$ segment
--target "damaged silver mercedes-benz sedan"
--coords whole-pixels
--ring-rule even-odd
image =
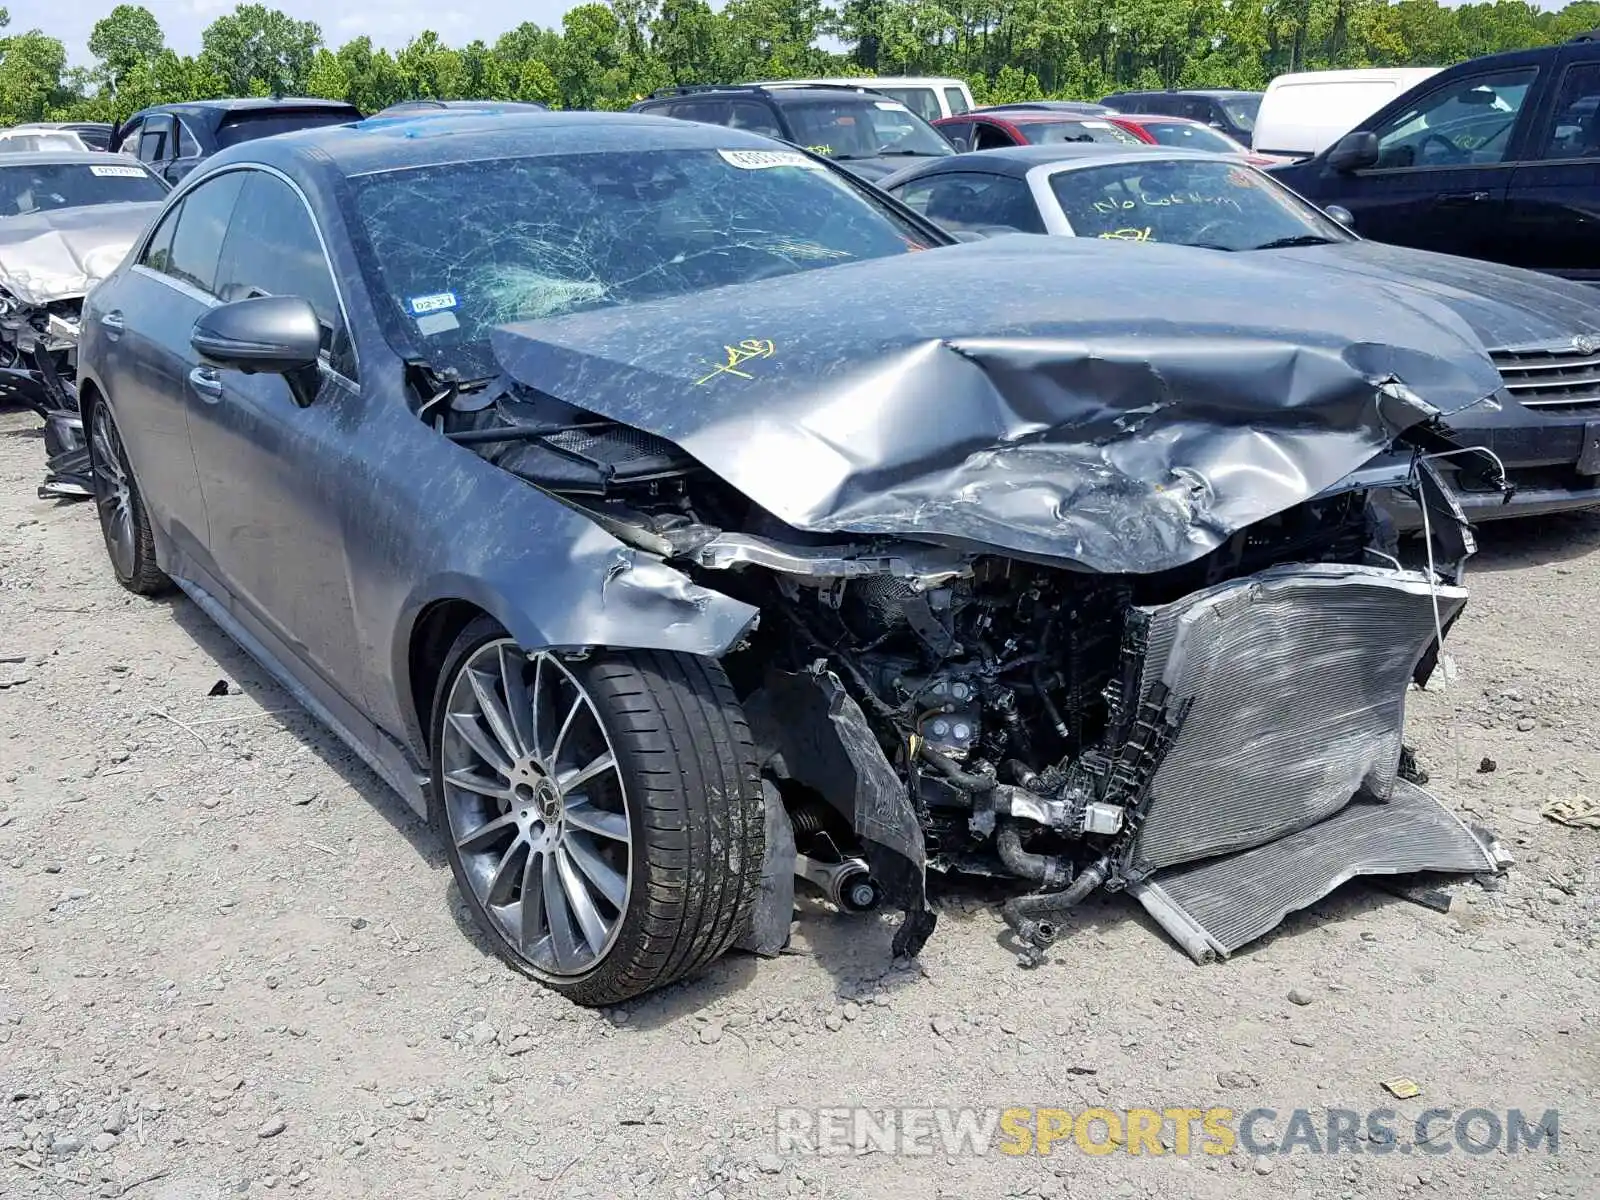
[[[1015,238],[964,246],[813,156],[732,130],[628,114],[467,114],[383,119],[252,143],[208,160],[86,306],[81,372],[96,499],[113,570],[136,593],[176,583],[436,826],[466,902],[507,961],[582,1003],[613,1003],[685,977],[735,944],[772,953],[787,939],[797,879],[846,911],[900,910],[893,950],[914,955],[934,929],[928,872],[987,872],[1019,883],[1004,911],[1025,961],[1037,961],[1072,905],[1097,888],[1128,890],[1195,959],[1225,956],[1354,875],[1500,870],[1494,839],[1460,822],[1402,767],[1406,690],[1429,675],[1462,608],[1470,532],[1428,456],[1455,452],[1448,422],[1501,387],[1495,368],[1457,316],[1422,295],[1355,281],[1313,312],[1299,300],[1302,275],[1186,249]],[[1386,486],[1411,490],[1430,516],[1430,568],[1404,569],[1371,495]]]
[[[82,298],[95,283],[115,268],[158,209],[169,188],[136,159],[85,150],[0,153],[0,401],[12,399],[44,418],[47,471],[40,497],[79,497],[89,495],[87,452],[77,408],[75,374]]]

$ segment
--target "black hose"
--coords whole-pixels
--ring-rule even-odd
[[[1022,849],[1018,825],[1007,820],[996,832],[996,843],[999,857],[1008,870],[1019,877],[1039,884],[1046,888],[1062,888],[1072,880],[1072,868],[1064,859],[1053,856],[1031,853]]]
[[[1043,957],[1042,952],[1055,940],[1057,933],[1055,922],[1103,884],[1111,871],[1110,859],[1102,858],[1084,869],[1068,887],[1061,891],[1037,893],[1011,899],[1002,908],[1003,917],[1025,946],[1023,960],[1025,965],[1036,965]]]
[[[1059,736],[1064,740],[1070,739],[1070,731],[1046,684],[1042,663],[1036,663],[1031,673],[1031,677],[1036,693],[1044,708],[1048,719]]]
[[[922,742],[919,748],[919,756],[940,775],[960,791],[976,795],[993,791],[997,786],[997,781],[994,777],[963,772],[954,761]]]

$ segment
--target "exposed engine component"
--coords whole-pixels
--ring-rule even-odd
[[[881,900],[881,888],[872,880],[866,861],[856,856],[834,862],[822,862],[803,854],[797,854],[795,871],[796,875],[817,887],[826,899],[844,911],[862,913],[874,910]]]
[[[90,495],[89,454],[80,417],[75,380],[81,298],[58,301],[34,308],[0,292],[0,399],[12,400],[34,411],[45,420],[46,479],[39,489],[40,498],[72,498]]]

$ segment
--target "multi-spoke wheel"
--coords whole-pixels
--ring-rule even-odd
[[[152,534],[144,504],[109,406],[103,400],[93,403],[89,423],[89,440],[93,493],[107,551],[119,583],[141,596],[155,594],[165,589],[170,581],[157,565]]]
[[[761,868],[763,817],[754,753],[740,707],[717,663],[691,656],[657,653],[596,654],[574,662],[549,651],[527,654],[493,622],[481,618],[458,638],[440,682],[433,717],[434,817],[462,892],[504,958],[582,1003],[615,1003],[686,975],[720,954],[745,925]]]

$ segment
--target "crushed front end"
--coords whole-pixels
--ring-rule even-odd
[[[764,574],[766,620],[750,655],[764,666],[746,701],[770,772],[795,821],[802,857],[845,863],[858,853],[888,897],[914,915],[899,948],[911,952],[932,926],[918,876],[921,868],[1026,879],[1037,887],[1003,908],[1031,963],[1051,941],[1065,912],[1097,888],[1127,889],[1197,961],[1230,954],[1355,875],[1500,870],[1499,849],[1401,775],[1406,690],[1434,670],[1440,641],[1466,605],[1455,567],[1431,574],[1396,566],[1385,524],[1361,489],[1307,502],[1239,534],[1199,562],[1151,575],[1101,575],[992,556],[923,555],[880,548],[868,574],[816,574],[842,569],[819,552],[792,548],[786,575]],[[772,545],[721,535],[696,554],[707,565],[779,564]],[[1434,490],[1435,520],[1465,542],[1470,536],[1446,494]]]
[[[40,498],[76,498],[91,495],[89,452],[79,412],[76,387],[77,355],[82,296],[31,306],[0,289],[0,400],[9,400],[37,412],[45,422],[46,477],[39,489]]]

